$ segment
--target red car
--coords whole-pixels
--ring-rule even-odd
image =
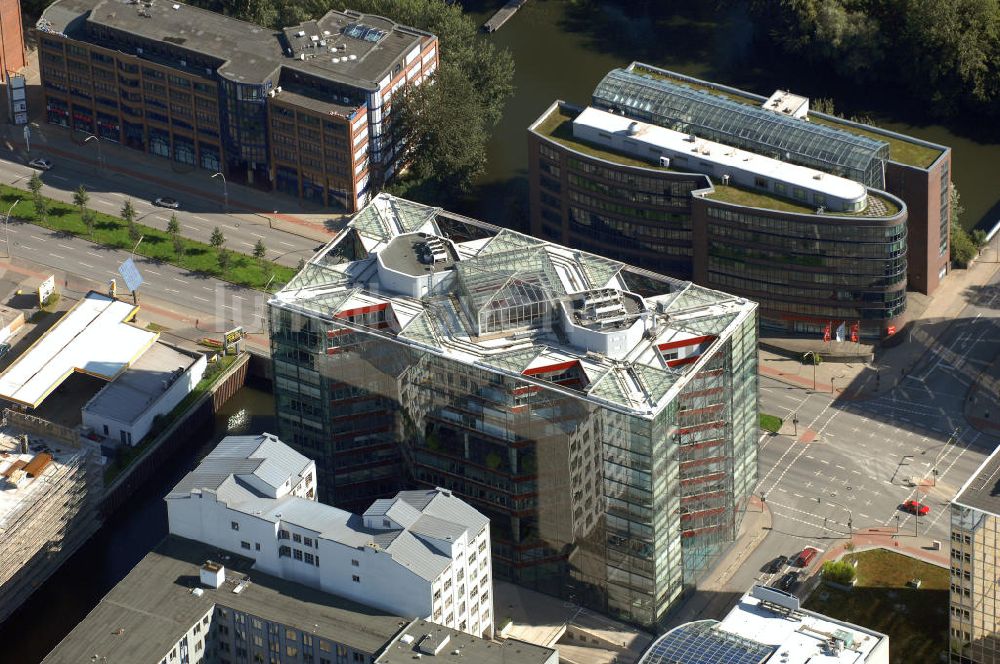
[[[795,557],[795,565],[801,567],[807,567],[818,553],[817,549],[813,547],[807,546]]]
[[[928,514],[930,510],[929,506],[925,505],[918,501],[912,500],[908,500],[903,505],[903,510],[918,516],[923,516]]]

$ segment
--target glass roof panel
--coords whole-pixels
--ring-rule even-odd
[[[558,276],[543,246],[527,250],[522,248],[495,253],[479,253],[476,257],[458,262],[456,266],[467,301],[470,313],[477,314],[497,298],[514,296],[519,304],[550,299],[565,294]]]
[[[663,369],[636,363],[633,367],[641,385],[650,396],[651,400],[656,404],[664,396],[677,379],[677,375],[672,374]]]
[[[732,321],[737,317],[737,313],[727,313],[727,314],[708,316],[690,319],[673,319],[670,324],[672,327],[679,328],[692,333],[700,335],[716,335],[721,334]]]
[[[441,348],[438,339],[430,324],[426,313],[421,312],[402,330],[399,332],[398,337],[408,338],[434,348]]]
[[[531,247],[537,247],[544,244],[543,241],[506,229],[504,229],[496,235],[479,251],[478,255],[483,256],[489,254],[510,251],[516,249],[523,249]]]
[[[390,238],[392,234],[388,225],[379,212],[377,205],[369,204],[353,217],[351,223],[358,232],[363,235],[380,240],[386,240]]]
[[[618,369],[611,369],[587,390],[588,394],[599,397],[611,402],[631,407],[632,403],[627,391],[624,385]]]
[[[518,373],[522,373],[544,350],[545,346],[538,345],[523,349],[517,350],[507,353],[489,356],[481,360],[482,363],[493,367]]]
[[[389,204],[395,218],[404,233],[413,232],[436,217],[439,209],[392,196]]]
[[[356,290],[336,290],[317,294],[311,293],[308,296],[296,301],[295,303],[305,309],[312,311],[321,316],[333,317],[347,299],[357,291]]]
[[[579,261],[590,282],[591,289],[597,289],[605,287],[612,278],[623,268],[623,264],[597,256],[590,254],[581,252],[578,256]]]
[[[313,263],[307,263],[303,268],[282,290],[287,291],[315,287],[340,285],[348,282],[349,278],[341,272]]]
[[[723,631],[717,628],[717,621],[705,620],[682,625],[661,636],[639,660],[639,664],[762,664],[777,650],[776,646],[763,644],[738,635]]]
[[[855,180],[880,189],[884,188],[883,162],[889,157],[889,144],[832,127],[812,123],[697,89],[679,82],[623,69],[613,69],[598,85],[593,94],[593,105],[603,109],[616,109],[638,119],[767,156],[818,169]]]

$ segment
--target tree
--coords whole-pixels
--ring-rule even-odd
[[[266,248],[262,240],[263,239],[258,239],[253,249],[253,257],[262,263],[266,255]]]
[[[36,194],[33,199],[33,203],[35,211],[35,216],[37,220],[43,223],[47,221],[47,217],[49,210],[49,200],[40,194]]]
[[[38,173],[34,172],[28,182],[28,186],[29,190],[34,197],[38,197],[40,195],[43,185],[43,183]]]
[[[176,234],[172,235],[173,248],[175,256],[179,258],[184,255],[185,247],[183,239],[179,235]]]
[[[414,179],[429,183],[429,189],[437,198],[445,198],[468,191],[475,180],[485,169],[488,134],[484,125],[481,106],[476,97],[472,82],[452,65],[445,64],[440,67],[434,84],[407,89],[394,107],[393,128],[395,135],[406,147],[405,157],[409,162]],[[439,109],[449,109],[445,114]]]
[[[138,243],[138,242],[142,236],[142,234],[138,226],[134,221],[130,221],[127,225],[127,229],[130,240],[134,243]]]
[[[126,199],[121,209],[120,214],[121,218],[126,221],[126,223],[130,225],[135,222],[137,214],[134,206],[130,199]]]
[[[172,236],[178,236],[180,232],[180,224],[178,219],[176,213],[172,213],[167,226],[167,233]]]
[[[225,275],[230,265],[231,261],[231,256],[229,251],[223,248],[220,248],[217,259],[222,275]]]
[[[86,209],[81,214],[82,220],[89,236],[93,235],[94,228],[96,220],[93,211]]]
[[[950,259],[958,268],[966,268],[976,254],[979,248],[964,228],[960,225],[960,219],[964,212],[964,207],[961,203],[960,194],[956,186],[952,185],[949,193],[951,216]]]
[[[211,235],[210,242],[211,246],[219,251],[223,247],[226,241],[224,234],[217,225],[213,230]]]
[[[83,184],[80,184],[77,190],[73,194],[73,203],[79,208],[81,215],[85,214],[90,198],[89,194]]]

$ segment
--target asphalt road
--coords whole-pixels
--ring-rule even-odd
[[[155,298],[158,304],[164,304],[180,315],[197,319],[201,314],[224,327],[241,325],[249,332],[261,331],[267,295],[262,292],[236,286],[220,280],[192,273],[186,270],[136,256],[136,263],[145,281],[139,289],[140,305],[144,298]],[[33,270],[45,271],[47,267],[60,281],[68,276],[89,281],[88,287],[104,291],[109,279],[116,278],[120,288],[119,295],[126,292],[117,269],[130,253],[97,245],[81,238],[56,233],[31,224],[13,221],[8,225],[13,258],[31,262]]]
[[[969,303],[954,321],[931,322],[915,333],[914,344],[926,333],[939,339],[898,385],[885,385],[879,397],[861,401],[833,400],[829,393],[816,393],[762,376],[760,394],[761,411],[776,414],[788,421],[799,419],[793,435],[763,436],[760,447],[758,495],[763,493],[774,518],[771,532],[728,581],[727,590],[744,591],[756,580],[774,582],[781,576],[762,573],[765,564],[780,554],[792,556],[808,544],[822,550],[847,541],[851,531],[873,527],[899,529],[900,537],[915,536],[921,546],[938,539],[947,548],[950,535],[948,502],[1000,440],[982,433],[968,425],[962,412],[973,380],[1000,350],[1000,296],[996,295],[999,276],[979,294],[969,293]],[[931,507],[929,515],[918,518],[901,510],[900,505],[913,498]],[[976,416],[1000,417],[1000,413],[983,413]]]
[[[137,212],[137,222],[165,230],[173,211],[151,204],[158,197],[167,196],[177,199],[182,207],[176,211],[183,236],[208,243],[214,228],[219,226],[226,238],[226,248],[251,255],[258,240],[262,240],[267,250],[265,258],[284,265],[295,266],[302,259],[308,259],[320,243],[282,230],[271,228],[266,217],[252,214],[224,214],[220,204],[189,192],[181,193],[105,169],[101,170],[69,158],[49,158],[55,165],[49,172],[39,172],[44,183],[43,193],[50,198],[65,202],[72,202],[73,193],[82,183],[90,194],[90,207],[95,210],[118,216],[126,199],[131,199]],[[0,162],[0,180],[23,189],[27,189],[27,181],[36,170],[22,163],[21,157],[8,153]],[[163,164],[151,162],[149,168],[164,168]],[[44,150],[32,150],[32,156],[39,156]],[[197,208],[196,213],[184,208]]]

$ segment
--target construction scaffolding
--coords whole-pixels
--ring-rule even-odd
[[[98,450],[86,445],[63,450],[64,442],[22,434],[6,429],[0,432],[0,471],[25,456],[24,451],[52,450],[55,458],[35,477],[24,477],[16,484],[7,477],[0,488],[0,623],[24,602],[101,524],[97,507],[102,489]],[[40,452],[36,457],[48,456],[50,452]]]

